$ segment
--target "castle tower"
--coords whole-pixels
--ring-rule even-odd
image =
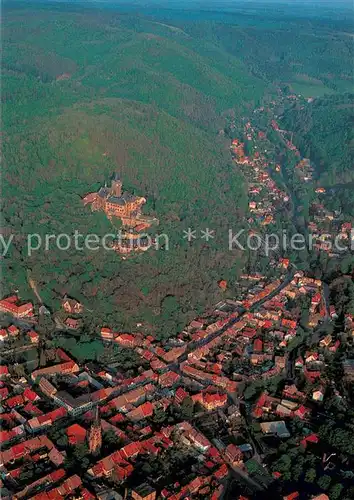
[[[122,194],[122,182],[118,174],[116,173],[113,178],[111,184],[111,193],[113,196],[120,197]]]
[[[95,409],[95,413],[94,420],[89,431],[88,441],[89,449],[90,453],[95,455],[99,452],[102,444],[101,421],[100,423],[99,411],[97,406]]]

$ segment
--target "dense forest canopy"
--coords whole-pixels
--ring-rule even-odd
[[[303,110],[294,108],[284,118],[290,126],[299,129],[303,144],[320,163],[323,180],[333,184],[333,176],[345,183],[352,181],[350,158],[353,144],[346,132],[351,108],[341,95],[352,89],[352,38],[348,35],[349,23],[338,14],[328,17],[325,9],[322,19],[289,9],[265,8],[257,14],[253,7],[239,6],[234,12],[197,11],[187,12],[182,9],[135,9],[106,5],[107,9],[85,8],[81,5],[17,3],[4,6],[2,103],[4,130],[3,225],[15,234],[15,243],[4,262],[6,276],[5,293],[19,288],[23,297],[33,297],[27,283],[28,270],[34,276],[45,302],[53,307],[65,292],[79,298],[96,313],[93,322],[131,328],[142,319],[166,337],[221,296],[216,281],[226,278],[232,287],[244,263],[244,255],[227,250],[227,230],[238,228],[247,208],[247,197],[241,176],[232,165],[224,129],[232,121],[237,128],[254,108],[272,100],[280,86],[309,97],[327,96],[316,101],[309,116],[302,117]],[[103,235],[113,228],[103,215],[83,207],[81,198],[108,180],[113,171],[121,172],[125,190],[147,197],[147,211],[160,219],[159,232],[167,232],[172,243],[169,252],[154,251],[124,260],[112,252],[42,251],[28,257],[22,244],[27,233],[71,233],[75,230]],[[189,245],[181,236],[188,227],[218,229],[218,241]],[[335,132],[333,145],[328,145],[325,137],[333,132],[315,124],[327,122]],[[325,120],[327,105],[339,111]]]
[[[311,158],[317,166],[318,183],[331,187],[339,185],[349,184],[354,181],[354,173],[353,169],[354,153],[353,110],[353,94],[348,94],[323,97],[314,101],[311,106],[305,108],[296,105],[288,111],[283,118],[282,124],[295,132],[299,146],[306,156]]]

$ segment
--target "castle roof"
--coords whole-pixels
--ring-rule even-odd
[[[109,189],[106,187],[101,187],[98,192],[97,194],[102,198],[106,198],[109,194]]]
[[[122,197],[113,196],[109,196],[107,199],[108,202],[111,203],[118,205],[124,205],[126,204],[126,200],[121,196]]]
[[[124,192],[121,197],[113,196],[109,196],[107,200],[109,203],[113,203],[119,205],[124,205],[128,202],[132,202],[137,200],[140,198],[127,192]]]

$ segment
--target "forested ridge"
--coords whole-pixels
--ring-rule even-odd
[[[10,254],[4,259],[5,293],[19,289],[22,296],[33,299],[27,283],[28,270],[34,276],[46,304],[53,308],[65,293],[76,296],[93,311],[95,324],[111,324],[120,328],[131,328],[142,319],[154,330],[167,337],[221,297],[218,280],[227,279],[231,296],[235,291],[235,282],[246,256],[228,250],[227,231],[241,227],[247,208],[247,197],[241,176],[232,164],[225,128],[231,123],[240,128],[245,118],[256,108],[272,99],[280,85],[313,96],[333,93],[336,99],[350,87],[350,42],[346,26],[334,21],[322,25],[315,19],[310,22],[295,18],[291,21],[253,16],[254,12],[219,17],[214,21],[209,14],[150,10],[135,12],[69,7],[65,5],[19,5],[15,8],[7,4],[4,9],[2,102],[3,110],[3,226],[16,236]],[[125,189],[147,198],[146,212],[160,218],[159,233],[167,232],[170,239],[170,251],[153,251],[123,260],[113,252],[39,251],[31,256],[26,255],[25,238],[28,233],[53,234],[79,232],[103,235],[113,229],[103,214],[93,213],[82,205],[81,198],[106,182],[114,171],[120,171]],[[187,227],[217,229],[216,239],[207,244],[201,241],[189,245],[182,235]],[[311,130],[299,130],[305,147],[312,139]],[[347,152],[338,161],[338,169],[348,161]],[[288,120],[301,121],[301,116],[289,114]],[[339,123],[336,115],[333,128]]]
[[[311,159],[316,168],[316,181],[318,185],[326,188],[329,193],[329,207],[336,210],[341,210],[353,217],[354,198],[353,193],[354,173],[353,169],[354,153],[353,112],[354,95],[349,93],[328,96],[317,99],[309,106],[304,107],[296,104],[286,111],[282,119],[282,126],[294,132],[295,141],[305,156]]]
[[[325,97],[316,100],[309,106],[305,107],[296,105],[288,111],[283,119],[284,126],[295,132],[298,143],[307,157],[311,156],[318,167],[317,173],[321,181],[330,186],[340,183],[346,183],[354,180],[354,173],[352,169],[354,146],[353,121],[353,94],[344,94]]]
[[[224,61],[213,54],[204,55],[192,37],[158,24],[118,14],[73,13],[27,10],[7,11],[4,33],[5,55],[4,59],[3,100],[5,129],[3,190],[7,193],[3,203],[4,224],[15,232],[15,242],[4,266],[9,292],[17,286],[24,297],[28,293],[27,272],[35,277],[45,302],[52,307],[65,292],[78,297],[94,312],[96,324],[109,323],[131,329],[141,319],[171,334],[218,296],[217,280],[220,276],[235,277],[242,264],[227,252],[227,240],[219,250],[199,245],[192,249],[182,237],[187,227],[220,227],[225,235],[230,224],[242,218],[247,202],[240,180],[232,171],[227,140],[216,135],[225,120],[220,114],[230,108],[254,105],[263,88],[263,83],[252,78],[239,60],[223,55]],[[170,250],[149,253],[124,260],[112,252],[42,250],[29,257],[26,253],[25,236],[32,233],[47,234],[73,233],[77,229],[81,234],[95,233],[102,236],[114,229],[103,214],[94,214],[80,202],[83,196],[108,181],[114,170],[121,174],[126,190],[147,197],[146,211],[160,218],[159,234],[165,232],[170,239]],[[172,310],[165,297],[174,297]]]

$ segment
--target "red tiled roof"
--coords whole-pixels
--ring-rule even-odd
[[[85,488],[82,488],[80,492],[83,499],[84,500],[94,500],[96,497],[92,494]]]
[[[3,375],[8,375],[9,373],[8,367],[4,365],[1,365],[0,368],[0,376]]]
[[[267,329],[271,328],[273,325],[273,321],[271,320],[265,320],[263,327]]]
[[[218,286],[223,290],[226,290],[227,288],[227,281],[225,280],[221,280],[218,282]]]
[[[188,395],[188,393],[181,387],[180,387],[176,390],[175,397],[177,402],[182,402]]]
[[[0,431],[0,443],[2,444],[10,441],[16,437],[24,433],[23,429],[23,427],[21,432],[21,428],[14,428],[8,431],[6,430]]]
[[[299,492],[295,491],[297,492],[294,492],[288,495],[283,497],[283,500],[297,500],[295,499],[299,498]]]
[[[36,338],[40,336],[39,335],[36,331],[32,330],[28,332],[27,331],[27,335],[32,338]]]
[[[9,392],[7,387],[3,387],[1,388],[0,389],[0,400],[4,399],[8,396]]]
[[[13,295],[8,297],[3,300],[6,301],[9,303],[15,303],[19,301],[19,299],[17,295],[15,294]]]
[[[221,479],[225,477],[228,473],[228,468],[226,464],[222,464],[221,467],[214,472],[214,476],[218,479]]]
[[[122,333],[123,334],[119,334],[115,339],[116,342],[128,345],[136,345],[136,337],[134,336],[135,335]]]
[[[263,411],[262,408],[256,407],[253,412],[253,414],[255,418],[259,418],[263,415]]]
[[[22,395],[17,395],[7,399],[5,403],[9,408],[14,408],[14,407],[22,405],[24,403],[24,399]]]
[[[254,352],[261,352],[263,349],[263,343],[261,339],[255,339],[254,343],[253,344],[253,348]]]
[[[116,415],[109,419],[109,421],[113,424],[115,424],[120,423],[126,420],[125,416],[121,413],[117,413]]]
[[[19,467],[15,469],[11,471],[10,470],[10,474],[13,479],[19,478],[21,473],[22,467]]]
[[[8,332],[10,332],[12,334],[17,334],[19,332],[19,328],[14,325],[12,325],[7,328]]]
[[[316,303],[316,304],[321,302],[322,298],[321,293],[316,293],[312,298],[312,303]]]
[[[216,458],[214,457],[218,457],[220,456],[219,452],[216,447],[212,446],[211,446],[208,451],[208,455],[211,457]]]
[[[232,444],[229,444],[225,450],[225,455],[233,462],[237,460],[237,461],[241,459],[243,455],[240,449],[236,446]]]
[[[180,376],[176,373],[172,371],[169,371],[159,376],[159,384],[163,387],[169,387],[176,383],[180,378]]]
[[[65,408],[61,407],[61,408],[56,409],[51,412],[49,412],[50,417],[52,421],[53,421],[59,418],[63,417],[67,415],[67,411]]]
[[[17,316],[20,316],[31,315],[33,311],[33,304],[29,302],[22,305],[19,305],[15,303],[18,302],[18,297],[13,296],[6,299],[0,300],[0,309],[4,311],[7,311]]]
[[[260,407],[264,406],[264,405],[266,402],[268,398],[268,395],[266,393],[262,393],[256,403],[256,405]]]
[[[140,406],[140,408],[144,416],[149,416],[153,413],[150,412],[153,412],[154,406],[151,402],[148,401]]]
[[[303,418],[305,416],[309,413],[310,413],[310,409],[305,407],[305,406],[302,405],[293,413],[300,418]]]
[[[56,420],[65,417],[67,414],[67,410],[63,407],[61,407],[45,414],[28,420],[28,424],[30,427],[35,429],[41,427],[42,425],[46,425],[50,424]]]
[[[28,401],[30,401],[32,402],[39,398],[39,397],[34,391],[27,387],[26,388],[23,393],[24,398]]]
[[[152,433],[153,431],[151,427],[152,426],[147,426],[143,428],[139,431],[141,435],[145,436]]]
[[[70,328],[74,328],[76,329],[79,325],[79,321],[77,319],[71,318],[67,318],[65,321],[66,326],[68,326]]]
[[[283,325],[281,326],[287,327],[292,329],[296,329],[297,327],[297,322],[295,320],[291,320],[283,318],[281,324]]]
[[[7,333],[6,329],[0,329],[0,338],[7,338],[8,336],[8,331]]]
[[[313,433],[312,433],[300,441],[300,444],[305,448],[306,448],[308,443],[312,443],[316,444],[319,442],[319,438],[317,434]]]
[[[24,412],[25,411],[31,415],[33,415],[37,416],[42,414],[43,412],[36,406],[29,402],[23,408]]]
[[[58,469],[50,474],[50,476],[53,481],[54,482],[59,480],[65,477],[65,471],[62,469]]]
[[[66,429],[66,431],[68,438],[69,444],[73,445],[84,442],[86,437],[86,431],[83,427],[76,423],[73,424]]]
[[[122,457],[129,458],[133,457],[139,453],[141,449],[141,445],[142,446],[140,442],[132,442],[125,446],[120,450],[120,455],[121,453]]]

